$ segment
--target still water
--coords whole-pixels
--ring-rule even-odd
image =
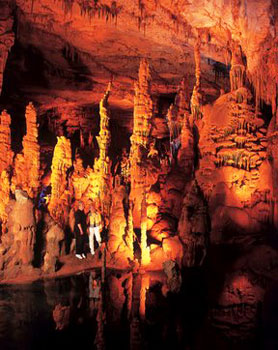
[[[141,275],[114,271],[108,271],[105,284],[100,287],[100,271],[91,271],[60,279],[41,281],[26,285],[0,286],[0,350],[15,350],[68,349],[121,349],[125,350],[154,349],[181,349],[185,350],[226,349],[250,349],[258,349],[252,344],[241,344],[222,339],[221,334],[213,333],[209,326],[206,287],[203,279],[199,276],[183,283],[180,293],[167,293],[165,275],[157,273]]]

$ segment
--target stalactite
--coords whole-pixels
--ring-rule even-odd
[[[92,3],[86,2],[82,0],[77,3],[78,4],[80,8],[80,12],[81,16],[86,16],[88,17],[90,21],[97,16],[99,17],[97,18],[103,18],[107,21],[114,22],[116,26],[117,22],[118,16],[122,8],[121,6],[117,6],[117,2],[113,1],[109,7],[107,4],[101,4],[96,0]]]

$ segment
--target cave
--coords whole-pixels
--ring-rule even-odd
[[[148,349],[201,350],[278,350],[277,307],[278,251],[278,3],[274,0],[125,0],[0,0],[0,350],[74,349],[78,348],[138,350]]]

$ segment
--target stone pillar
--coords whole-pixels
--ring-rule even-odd
[[[246,68],[244,63],[243,58],[242,50],[240,45],[234,42],[232,44],[232,56],[231,60],[230,79],[231,91],[237,90],[245,85],[246,73]]]
[[[133,119],[134,117],[133,133],[130,139],[131,140],[130,159],[130,173],[131,187],[130,198],[134,205],[133,216],[134,222],[134,226],[138,228],[140,227],[141,219],[141,205],[145,188],[145,171],[143,163],[143,159],[149,152],[149,141],[151,130],[151,122],[153,115],[153,105],[150,93],[150,69],[147,62],[144,58],[140,63],[139,74],[139,78],[135,85],[134,110]]]
[[[51,195],[48,207],[50,213],[53,219],[59,223],[63,226],[68,217],[67,212],[69,209],[69,194],[67,190],[68,188],[67,171],[72,165],[72,156],[71,145],[70,140],[65,138],[64,136],[59,136],[61,137],[57,137],[57,143],[55,147],[52,161],[51,170],[51,176],[50,180],[51,186]]]
[[[0,118],[0,172],[1,172],[6,169],[7,169],[12,165],[14,153],[11,150],[11,133],[10,129],[11,119],[10,115],[8,114],[6,110],[5,110],[1,113]]]

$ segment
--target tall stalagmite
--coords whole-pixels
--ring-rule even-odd
[[[150,69],[147,62],[144,58],[140,63],[139,74],[139,78],[135,85],[134,110],[133,119],[134,117],[133,133],[130,139],[131,143],[130,156],[131,171],[130,169],[131,187],[130,198],[134,204],[133,217],[134,215],[134,223],[135,227],[140,227],[141,221],[141,205],[143,198],[143,194],[145,190],[146,180],[146,170],[144,167],[143,162],[144,156],[148,155],[148,149],[151,130],[151,122],[153,115],[153,103],[150,94]]]
[[[200,38],[198,37],[194,47],[195,68],[195,76],[196,80],[191,99],[191,110],[193,117],[194,120],[202,118],[201,117],[201,111],[200,109],[202,97],[201,92],[201,68],[200,63],[201,65],[200,50]]]
[[[52,171],[50,180],[51,186],[51,194],[50,201],[48,207],[50,213],[54,220],[58,222],[63,225],[65,224],[68,217],[68,213],[70,201],[70,197],[67,189],[68,185],[67,172],[72,166],[72,157],[71,144],[70,140],[64,137],[65,136],[57,137],[57,143],[55,147],[52,162],[51,171]]]
[[[5,110],[1,113],[0,118],[0,148],[1,152],[0,153],[0,173],[4,170],[9,168],[12,164],[13,160],[13,153],[11,150],[11,133],[10,129],[11,119],[10,115],[8,114],[6,110]]]
[[[8,215],[6,209],[10,199],[10,181],[8,172],[4,169],[1,173],[0,178],[0,218],[2,229],[2,233],[5,232]]]
[[[111,179],[110,164],[111,163],[108,155],[108,151],[111,140],[111,136],[109,128],[109,123],[110,117],[108,107],[108,100],[110,92],[111,86],[110,82],[104,96],[99,105],[100,111],[100,127],[99,136],[96,137],[98,142],[99,150],[99,155],[94,164],[94,182],[98,190],[98,198],[101,206],[102,214],[108,218],[111,204],[111,188],[110,183]],[[94,200],[96,198],[91,198]]]
[[[38,192],[40,185],[40,148],[38,142],[38,136],[37,115],[36,111],[32,103],[29,103],[26,109],[25,118],[26,116],[26,134],[23,139],[23,149],[22,153],[18,154],[15,161],[14,175],[12,181],[12,187],[13,193],[17,187],[19,187],[27,192],[30,198],[35,198]]]

